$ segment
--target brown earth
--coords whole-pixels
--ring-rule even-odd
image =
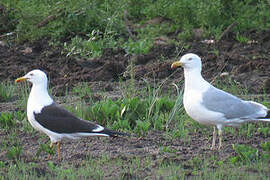
[[[178,51],[179,47],[169,44],[161,45],[157,45],[151,49],[149,53],[144,55],[126,56],[124,50],[119,49],[115,50],[108,48],[100,58],[90,59],[86,59],[68,58],[61,54],[61,49],[55,48],[51,48],[45,40],[36,42],[31,44],[27,44],[11,47],[0,45],[0,81],[12,81],[16,78],[21,76],[33,69],[38,68],[45,71],[49,75],[51,86],[57,92],[55,96],[64,95],[65,87],[69,88],[80,82],[88,82],[95,91],[104,90],[109,92],[113,96],[116,89],[115,82],[120,80],[129,81],[131,73],[130,68],[131,61],[134,65],[134,75],[139,84],[142,77],[151,80],[160,81],[170,76],[169,81],[177,81],[183,78],[183,70],[174,71],[170,68],[170,64],[178,54],[182,55],[188,52],[192,52],[201,56],[203,61],[203,76],[209,81],[219,78],[221,73],[228,72],[230,78],[240,83],[243,87],[247,88],[250,94],[270,94],[270,37],[269,33],[265,33],[258,36],[254,35],[255,41],[244,44],[229,40],[224,40],[217,43],[209,44],[201,42],[194,42],[183,45],[182,51]],[[62,148],[63,160],[60,164],[69,163],[78,164],[88,157],[95,158],[99,157],[103,154],[108,154],[111,159],[118,158],[128,161],[135,157],[151,157],[153,161],[153,169],[158,163],[169,161],[183,164],[187,170],[191,175],[192,167],[186,162],[193,158],[214,155],[220,159],[225,159],[236,154],[232,149],[232,144],[246,144],[260,149],[260,143],[270,141],[270,136],[265,137],[261,133],[255,134],[251,137],[233,136],[227,133],[225,136],[224,148],[220,151],[210,151],[209,148],[211,140],[211,129],[209,134],[205,135],[200,132],[189,134],[190,140],[182,139],[169,139],[161,132],[151,131],[139,141],[136,137],[129,138],[109,139],[96,137],[86,138],[76,142],[65,141]],[[33,158],[39,147],[38,139],[41,138],[40,133],[36,132],[32,134],[17,130],[18,137],[20,137],[23,148],[23,154],[22,159],[26,162],[39,162],[41,166],[35,170],[41,175],[50,172],[44,159],[48,156],[44,153],[37,159]],[[120,175],[128,178],[137,177],[145,177],[144,173],[154,175],[153,170],[148,170],[151,172],[142,172],[142,174],[132,174]],[[168,146],[175,150],[175,154],[160,151],[160,146]],[[13,111],[14,105],[7,105],[1,102],[0,111],[7,110]],[[6,152],[0,152],[0,160],[9,163]],[[0,130],[0,137],[2,140],[7,138],[8,132]],[[118,169],[114,170],[115,177],[118,177]],[[47,140],[42,140],[41,144],[47,142]],[[218,167],[214,163],[212,168]],[[105,174],[107,179],[111,177]],[[60,162],[55,161],[56,164]]]
[[[62,160],[58,161],[56,155],[52,157],[51,161],[57,166],[67,167],[69,165],[75,167],[87,166],[84,160],[91,159],[95,160],[105,155],[109,157],[112,162],[115,160],[120,158],[124,162],[123,167],[116,166],[111,175],[107,169],[109,168],[105,163],[102,168],[104,172],[105,179],[117,179],[117,177],[122,177],[127,175],[119,173],[123,170],[118,168],[126,168],[126,163],[130,162],[135,158],[140,158],[142,165],[147,158],[151,160],[151,169],[140,171],[132,174],[128,174],[128,176],[136,177],[140,179],[146,177],[155,179],[155,170],[163,163],[173,163],[180,164],[185,170],[186,176],[193,176],[192,173],[194,169],[192,162],[194,158],[202,159],[213,156],[216,160],[208,167],[214,169],[220,166],[216,163],[219,161],[224,161],[238,154],[232,148],[232,144],[244,144],[256,148],[261,152],[262,150],[260,146],[261,142],[270,142],[270,136],[266,137],[259,133],[252,134],[252,137],[234,136],[225,133],[225,139],[222,150],[210,150],[211,140],[212,138],[200,132],[190,134],[185,138],[169,138],[165,136],[163,132],[155,131],[151,131],[142,138],[139,139],[135,137],[127,138],[114,138],[92,137],[87,137],[77,141],[64,141],[61,148]],[[47,173],[53,174],[52,173],[47,165],[48,153],[42,152],[37,158],[36,153],[40,147],[40,144],[48,143],[48,139],[40,136],[39,132],[27,133],[19,130],[15,133],[20,137],[20,143],[23,147],[22,154],[19,159],[25,162],[34,162],[39,164],[36,170],[40,178]],[[7,158],[6,152],[0,152],[0,160],[5,162],[6,166],[12,161]],[[0,131],[0,138],[6,141],[8,134]],[[163,147],[170,147],[170,151],[168,152],[162,150]],[[265,172],[266,177],[270,175],[270,172]],[[258,172],[254,167],[253,171]],[[9,144],[11,147],[13,144]]]
[[[219,76],[222,72],[228,72],[229,76],[249,90],[249,93],[258,94],[262,94],[263,92],[270,93],[270,34],[265,33],[265,37],[255,41],[251,41],[247,44],[238,43],[234,41],[224,40],[217,43],[208,44],[201,42],[193,42],[183,46],[180,52],[176,46],[168,44],[158,45],[152,48],[148,54],[132,56],[126,56],[124,50],[118,49],[106,49],[101,58],[89,59],[68,58],[61,54],[61,50],[57,48],[51,48],[45,40],[30,44],[13,47],[0,46],[0,81],[13,80],[18,77],[23,75],[33,69],[37,68],[45,71],[50,76],[50,82],[52,87],[70,87],[80,82],[115,81],[129,79],[131,61],[134,65],[134,77],[139,80],[143,78],[158,79],[163,79],[169,77],[175,70],[170,69],[170,64],[176,58],[177,54],[182,55],[188,52],[192,52],[197,54],[202,57],[203,63],[203,74],[206,79],[210,81]],[[184,77],[182,71],[178,71],[169,79],[176,79]]]

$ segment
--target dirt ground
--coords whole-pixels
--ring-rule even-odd
[[[36,42],[31,44],[27,44],[11,47],[0,45],[0,81],[12,81],[33,69],[38,68],[45,71],[49,76],[51,85],[58,96],[64,95],[64,87],[72,87],[79,82],[89,82],[95,91],[103,89],[113,95],[116,88],[113,83],[120,80],[127,81],[130,79],[130,65],[132,60],[134,67],[134,73],[136,80],[140,81],[143,78],[157,81],[161,81],[174,73],[169,80],[176,82],[178,78],[183,78],[183,70],[174,71],[170,67],[171,63],[177,55],[182,55],[188,52],[196,53],[202,57],[203,65],[203,76],[209,81],[220,77],[220,73],[227,72],[232,79],[240,83],[243,87],[247,88],[250,94],[256,95],[265,93],[270,95],[270,33],[265,33],[260,35],[254,35],[255,40],[251,41],[247,44],[242,44],[232,40],[223,40],[217,43],[193,42],[186,45],[180,50],[176,46],[168,44],[162,45],[155,45],[147,55],[125,56],[124,50],[118,49],[107,49],[100,58],[90,59],[80,59],[72,57],[65,57],[58,48],[51,48],[45,40]],[[137,137],[127,138],[100,138],[98,137],[84,138],[79,141],[65,141],[62,148],[63,158],[65,162],[69,162],[78,163],[87,156],[98,157],[105,153],[114,158],[151,157],[155,161],[166,161],[170,157],[170,161],[183,162],[197,156],[216,154],[223,160],[234,154],[231,145],[236,143],[249,145],[260,149],[260,142],[270,141],[270,137],[265,137],[260,134],[256,134],[250,138],[238,136],[225,135],[224,149],[220,151],[210,151],[209,149],[211,138],[199,133],[189,135],[191,142],[184,139],[178,139],[168,140],[162,132],[151,131],[139,141]],[[37,137],[41,137],[38,132],[31,134],[18,130],[18,137],[20,137],[23,148],[23,158],[25,162],[37,161],[33,157],[39,146]],[[176,151],[176,156],[171,157],[169,153],[160,152],[160,145],[169,146]],[[0,152],[0,161],[6,161],[7,157],[5,153]],[[7,136],[7,132],[0,131],[0,138],[4,140]],[[0,111],[7,110],[5,104],[1,103]],[[38,158],[45,160],[47,155],[44,153]],[[46,173],[46,168],[44,165],[44,169],[39,170],[40,173]],[[186,168],[192,171],[192,167]],[[11,105],[10,108],[15,107]]]
[[[244,44],[231,40],[224,40],[217,43],[193,42],[184,45],[180,48],[170,44],[156,45],[146,55],[126,56],[124,50],[120,49],[106,49],[101,58],[89,59],[68,58],[61,53],[61,49],[50,47],[45,40],[13,47],[0,45],[0,81],[10,80],[12,81],[16,78],[23,75],[33,69],[37,68],[45,71],[49,75],[51,86],[63,89],[62,87],[70,87],[80,82],[117,81],[120,79],[125,80],[130,78],[130,63],[134,64],[134,77],[139,80],[143,78],[156,79],[163,79],[168,77],[175,71],[170,68],[171,62],[174,61],[176,56],[180,56],[188,52],[192,52],[197,54],[202,57],[203,65],[203,76],[210,81],[217,77],[224,72],[228,72],[229,76],[249,90],[249,93],[262,94],[263,92],[270,93],[270,33],[265,32],[255,40],[251,40],[248,44]],[[183,71],[179,70],[169,79],[178,79],[183,77]],[[170,59],[171,61],[165,60],[163,59]]]

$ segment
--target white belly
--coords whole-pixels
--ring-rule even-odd
[[[195,91],[189,90],[187,94],[185,91],[183,101],[184,107],[188,115],[193,119],[202,124],[215,125],[224,123],[224,117],[222,113],[215,112],[207,110],[206,108],[201,105],[202,99],[201,92],[197,92]]]

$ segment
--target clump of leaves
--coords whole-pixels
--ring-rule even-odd
[[[15,91],[15,86],[9,82],[8,83],[4,82],[1,82],[0,85],[0,102],[6,102],[11,99]]]
[[[49,148],[51,147],[47,144],[41,144],[39,148],[36,153],[36,156],[39,157],[41,153],[41,152],[45,152],[49,154],[50,155],[55,155],[55,153],[56,153],[54,148]]]
[[[151,47],[153,46],[153,41],[149,39],[142,39],[135,41],[131,39],[129,39],[125,44],[124,42],[123,47],[127,53],[128,54],[145,54],[149,52]]]
[[[19,159],[20,155],[21,157],[22,150],[22,146],[18,145],[14,146],[11,146],[7,151],[7,155],[8,159],[13,160]]]
[[[268,161],[270,161],[270,142],[264,142],[266,143],[262,143],[261,146],[261,148],[265,151],[260,155],[262,155],[262,159]]]
[[[242,162],[245,163],[250,163],[254,161],[258,160],[259,154],[258,149],[257,149],[249,146],[237,144],[232,146],[234,150],[237,154],[237,156],[233,157],[230,159],[232,163]]]
[[[149,129],[151,125],[152,124],[148,121],[137,120],[136,122],[136,126],[135,129],[134,129],[137,134],[141,136],[142,135],[146,133]]]
[[[266,143],[262,143],[261,146],[263,150],[270,153],[270,142],[264,142]]]
[[[268,127],[261,127],[256,130],[260,133],[262,133],[266,138],[270,133],[270,128]]]
[[[0,117],[0,126],[4,128],[4,129],[8,129],[14,126],[15,126],[16,122],[14,119],[13,114],[10,112],[1,112]]]

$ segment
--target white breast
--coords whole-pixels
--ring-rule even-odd
[[[222,113],[215,112],[207,110],[201,103],[202,101],[202,93],[208,88],[203,88],[200,90],[194,89],[189,89],[187,92],[185,89],[183,101],[184,107],[188,115],[193,119],[202,124],[209,124],[213,125],[222,124],[224,123],[224,117]],[[203,92],[201,91],[203,89],[204,90]]]

